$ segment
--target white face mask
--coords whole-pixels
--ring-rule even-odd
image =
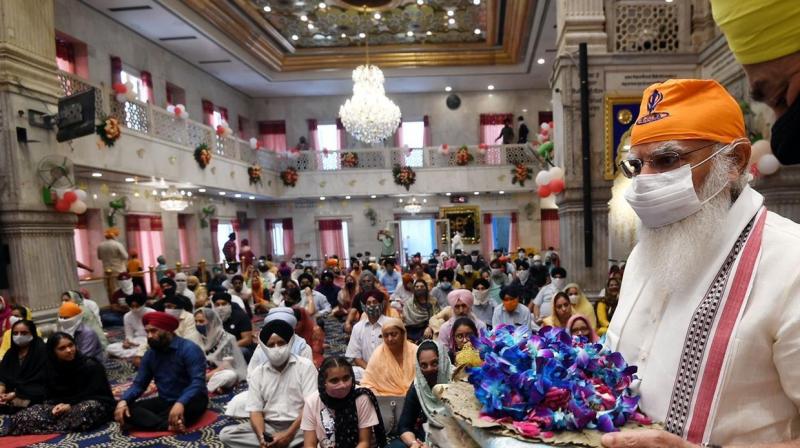
[[[133,284],[132,279],[127,279],[123,280],[119,280],[118,283],[120,289],[125,295],[129,295],[133,294],[134,288]]]
[[[475,305],[481,305],[485,304],[488,300],[488,290],[481,290],[473,289],[472,291]]]
[[[185,280],[175,280],[176,284],[176,292],[179,294],[183,293],[186,290],[187,286],[187,281]]]
[[[577,304],[579,300],[579,296],[576,294],[571,294],[570,296],[569,294],[569,299],[571,303],[571,304],[575,305]]]
[[[130,311],[133,315],[141,317],[144,313],[145,312],[145,308],[144,306],[140,306],[140,307],[135,309],[131,308]]]
[[[724,150],[732,148],[742,141],[738,140],[721,148],[704,160],[693,166],[687,164],[668,172],[646,175],[639,175],[633,178],[630,187],[624,192],[624,197],[639,217],[644,225],[650,228],[662,227],[682,220],[700,211],[703,205],[725,189],[727,185],[703,201],[700,201],[695,190],[692,178],[692,169],[703,164]]]
[[[58,318],[58,327],[64,332],[72,336],[73,336],[78,327],[81,324],[82,316],[83,315],[79,314],[75,316],[70,318]]]
[[[13,342],[18,346],[26,346],[31,343],[33,339],[33,335],[27,334],[23,335],[13,335],[12,338]]]
[[[15,316],[13,315],[9,317],[9,328],[12,328],[15,323],[23,319],[22,318],[17,316]]]
[[[553,285],[560,291],[563,290],[566,285],[566,279],[564,278],[553,278],[552,281]]]
[[[279,347],[271,347],[262,346],[268,359],[270,363],[273,367],[281,367],[287,362],[290,355],[290,346],[291,345],[287,344]]]
[[[174,308],[176,309],[165,309],[165,312],[169,314],[178,319],[180,319],[183,310],[179,308]]]

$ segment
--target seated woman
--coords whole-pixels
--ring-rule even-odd
[[[12,435],[62,433],[91,430],[112,420],[115,402],[103,365],[94,360],[78,352],[74,337],[62,332],[56,332],[47,340],[46,351],[48,360],[47,367],[46,399],[44,403],[30,406],[9,418],[9,423],[0,428],[0,435]]]
[[[108,354],[112,356],[124,359],[129,359],[138,356],[140,347],[147,347],[147,338],[142,319],[143,315],[154,310],[145,306],[147,299],[142,293],[126,296],[125,300],[130,310],[123,316],[124,326],[124,333],[125,337],[123,341],[110,344],[107,349]]]
[[[592,329],[597,329],[597,322],[594,307],[583,292],[577,283],[571,283],[566,285],[564,292],[567,294],[573,306],[576,313],[584,316],[588,321]]]
[[[471,318],[467,317],[460,317],[455,319],[451,326],[449,341],[449,345],[444,346],[448,349],[450,361],[454,364],[457,355],[471,339],[479,335],[477,326]]]
[[[86,327],[94,331],[97,336],[103,351],[108,346],[108,340],[102,328],[99,312],[99,308],[96,303],[84,298],[82,294],[76,291],[65,291],[61,297],[62,303],[66,302],[70,302],[79,306],[81,310],[82,320]],[[83,354],[87,353],[82,351]]]
[[[580,314],[574,314],[568,321],[566,326],[567,330],[573,337],[578,336],[587,338],[589,342],[596,343],[599,339],[595,331],[591,326],[587,317]]]
[[[406,302],[407,302],[413,298],[413,285],[414,279],[412,275],[408,273],[401,275],[401,282],[390,296],[391,306],[400,311],[404,308]]]
[[[335,317],[341,321],[347,317],[352,309],[355,296],[359,293],[356,280],[353,276],[348,274],[344,280],[344,285],[338,293],[338,306],[335,307],[332,312]],[[345,332],[349,334],[352,329],[346,327]]]
[[[194,317],[197,331],[201,334],[201,340],[207,362],[206,377],[208,393],[221,393],[226,389],[231,388],[247,377],[247,364],[234,336],[224,330],[222,322],[218,314],[212,308],[203,308],[195,311]]]
[[[14,414],[30,405],[40,403],[44,400],[47,368],[46,363],[47,358],[45,344],[38,334],[35,324],[30,320],[20,320],[12,325],[11,330],[12,339],[11,346],[0,364],[0,414]]]
[[[59,309],[58,315],[57,330],[68,334],[74,338],[79,351],[85,356],[92,358],[101,363],[105,361],[105,352],[95,332],[90,329],[82,320],[83,316],[80,307],[71,301],[64,301]]]
[[[431,319],[430,324],[435,333],[438,328],[438,339],[445,347],[449,347],[451,342],[451,332],[455,319],[462,317],[467,317],[471,319],[479,330],[486,328],[486,324],[477,317],[472,311],[474,302],[473,293],[465,289],[457,289],[452,291],[448,294],[447,299],[449,306],[438,313]],[[479,332],[475,332],[476,337]]]
[[[604,295],[597,304],[597,319],[598,321],[597,334],[602,337],[606,332],[617,306],[620,287],[620,280],[614,276],[608,279]]]
[[[426,281],[417,278],[413,283],[414,295],[413,299],[406,302],[403,313],[404,321],[408,328],[409,339],[413,341],[418,341],[424,338],[429,338],[433,337],[433,329],[429,327],[429,322],[432,316],[439,312],[439,307],[435,299],[430,295]]]
[[[380,415],[379,404],[374,394],[368,388],[356,388],[352,367],[344,357],[330,357],[325,359],[319,369],[318,382],[318,392],[306,398],[301,425],[304,435],[304,448],[311,448],[331,446],[342,447],[376,447],[383,448],[386,444],[386,434]]]
[[[553,299],[553,314],[544,318],[543,326],[548,326],[560,328],[566,328],[567,323],[574,313],[572,305],[566,293],[562,292],[557,292]]]
[[[365,370],[362,385],[369,388],[378,396],[392,396],[397,397],[404,396],[408,386],[414,378],[414,357],[417,349],[416,345],[407,340],[405,327],[402,321],[396,318],[389,318],[384,321],[381,331],[383,342],[376,349],[372,355]]]
[[[21,305],[13,305],[11,308],[11,312],[7,320],[6,329],[2,336],[2,343],[0,343],[0,359],[2,359],[11,346],[12,335],[11,334],[11,327],[17,322],[21,320],[32,320],[32,313],[30,309]],[[41,337],[41,331],[38,331],[37,335]]]
[[[446,384],[450,382],[452,374],[452,367],[445,348],[438,342],[427,340],[420,345],[416,353],[416,362],[414,379],[406,394],[405,402],[398,426],[400,437],[387,446],[391,448],[425,448],[429,446],[450,447],[462,447],[469,446],[466,441],[461,441],[457,433],[462,431],[450,431],[446,428],[454,424],[447,415],[445,406],[432,392],[433,387],[438,384]],[[422,425],[426,423],[427,429]]]

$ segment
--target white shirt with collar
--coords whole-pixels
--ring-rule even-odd
[[[386,315],[381,315],[374,325],[367,320],[363,320],[358,322],[353,328],[349,342],[346,350],[345,357],[351,359],[362,359],[368,362],[377,347],[383,342],[382,337],[382,326],[387,319]]]
[[[317,369],[311,361],[292,354],[283,370],[279,372],[268,362],[257,367],[247,377],[248,386],[246,412],[263,412],[265,422],[292,422],[300,416],[303,410],[305,397],[309,396],[318,391]]]

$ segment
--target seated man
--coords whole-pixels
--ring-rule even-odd
[[[140,347],[146,346],[147,341],[146,332],[142,321],[143,315],[154,310],[145,306],[146,298],[143,294],[133,294],[126,297],[126,303],[130,310],[124,315],[124,341],[113,343],[106,348],[109,355],[125,359],[137,357]],[[143,349],[138,357],[144,354]]]
[[[126,303],[126,297],[134,293],[133,281],[128,273],[124,272],[117,275],[117,281],[118,289],[114,292],[109,300],[109,306],[100,310],[101,323],[104,328],[114,326],[120,326],[124,324],[124,316],[128,311],[128,307]]]
[[[231,285],[227,292],[232,296],[236,296],[240,298],[244,305],[244,309],[250,317],[252,314],[252,290],[245,285],[245,281],[243,276],[239,274],[235,274],[230,281]]]
[[[528,306],[530,311],[533,313],[535,322],[540,325],[545,317],[552,315],[553,308],[552,304],[555,294],[563,291],[567,283],[566,278],[567,273],[565,269],[560,267],[551,268],[550,275],[550,282],[540,289],[533,301]]]
[[[222,320],[225,331],[232,333],[237,340],[238,347],[239,345],[245,358],[249,362],[254,350],[255,346],[252,335],[252,323],[250,319],[240,306],[231,302],[231,295],[225,292],[216,292],[213,297],[214,308],[217,312]]]
[[[160,431],[166,430],[181,432],[198,420],[206,410],[208,399],[205,381],[205,356],[202,349],[196,344],[173,334],[179,324],[179,320],[164,312],[149,312],[143,317],[149,348],[143,357],[135,379],[129,389],[124,393],[115,410],[115,419],[120,425],[127,424],[132,427],[145,430]],[[134,402],[147,388],[153,379],[158,389],[158,396]]]
[[[185,297],[190,301],[194,307],[196,302],[196,297],[193,290],[189,286],[188,280],[189,278],[185,273],[180,272],[175,275],[174,280],[176,284],[176,294],[181,295]]]
[[[379,281],[389,294],[393,294],[402,280],[401,275],[395,268],[395,260],[392,258],[387,258],[384,263],[385,270],[383,271],[379,277]]]
[[[326,296],[318,291],[314,290],[314,278],[311,274],[303,273],[298,277],[299,287],[302,293],[300,305],[306,308],[313,319],[320,317],[324,317],[331,312],[331,306]],[[313,302],[314,306],[312,311],[310,306],[310,302]]]
[[[501,289],[500,295],[502,298],[502,305],[495,307],[492,320],[492,325],[494,329],[501,324],[511,324],[519,326],[524,325],[534,330],[538,329],[538,325],[532,326],[531,314],[527,307],[520,303],[520,298],[523,293],[521,285],[510,284]]]
[[[447,296],[453,289],[454,272],[449,269],[443,269],[438,272],[437,277],[438,283],[430,292],[430,296],[435,299],[440,309],[442,309],[448,306]]]
[[[355,324],[347,346],[345,357],[353,364],[354,372],[356,381],[360,381],[367,366],[368,362],[376,348],[383,342],[382,337],[382,329],[383,323],[389,318],[384,315],[383,305],[384,305],[376,295],[371,295],[366,298],[365,308],[366,320],[362,320]]]
[[[179,326],[174,333],[178,336],[196,343],[199,346],[203,346],[201,335],[197,330],[193,314],[181,308],[181,306],[188,298],[179,294],[174,295],[166,298],[164,302],[165,312],[179,320]]]
[[[285,447],[297,447],[303,445],[303,432],[299,430],[305,398],[318,390],[317,370],[312,362],[307,359],[292,354],[289,344],[295,334],[289,324],[281,320],[274,320],[264,326],[259,336],[259,348],[265,352],[268,362],[257,367],[248,376],[248,398],[246,409],[250,414],[250,422],[223,428],[219,436],[220,440],[228,447],[251,447],[255,448],[268,446]]]

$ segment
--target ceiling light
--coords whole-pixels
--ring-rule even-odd
[[[308,27],[309,30],[313,30],[314,28],[314,27],[313,23],[308,23],[307,27]]]
[[[326,197],[324,196],[322,196],[318,199],[320,199],[320,201],[325,201]]]
[[[292,40],[297,41],[299,38],[299,36],[295,34],[291,36]]]
[[[359,32],[359,37],[361,38],[365,38],[366,36],[367,35],[363,32],[361,32],[360,34]]]
[[[219,195],[224,196],[226,195],[226,192],[222,191],[221,192],[220,190]]]
[[[190,191],[185,194],[189,197],[193,197],[191,196],[193,195],[191,191]]]
[[[263,10],[268,13],[272,11],[272,8],[268,5],[263,7]]]
[[[674,1],[672,0],[665,0],[667,4],[668,3],[672,3]]]
[[[306,22],[304,21],[308,21],[308,17],[305,15],[301,15],[300,20]]]
[[[454,25],[456,22],[454,18],[450,18],[448,21],[448,22],[450,25]]]
[[[138,197],[140,196],[139,192],[134,192],[134,197]]]
[[[427,203],[427,199],[423,199],[423,203]]]
[[[111,195],[112,197],[116,197],[117,196],[116,192],[112,192]]]
[[[136,179],[131,177],[127,177],[126,179],[125,177],[125,182],[135,182]]]
[[[431,36],[433,33],[431,31],[427,31],[426,34],[427,36]]]
[[[477,28],[475,29],[474,30],[474,34],[479,35],[483,32],[478,28]]]
[[[448,10],[447,12],[447,16],[449,17],[453,17],[454,15],[454,11],[452,10]]]
[[[170,185],[166,192],[162,192],[162,196],[159,202],[161,208],[166,211],[182,211],[188,207],[188,202],[174,185]]]
[[[445,89],[446,92],[448,92],[452,91],[452,87],[450,86],[446,86]]]
[[[447,192],[449,193],[445,193],[445,195],[449,197],[450,195],[451,197],[451,193]]]
[[[159,193],[157,189],[156,191],[155,188],[153,191],[153,195],[156,196],[158,196]]]
[[[489,89],[490,91],[495,89],[495,86],[493,85],[488,85],[487,87],[488,91]]]
[[[545,63],[545,59],[544,58],[540,58],[538,59],[537,60],[537,64],[542,65]]]
[[[502,189],[500,192],[499,190],[499,194],[502,195],[505,193]]]
[[[481,1],[482,0],[473,0],[473,4],[477,6],[478,5],[480,5]]]
[[[384,75],[378,67],[373,65],[361,65],[354,70],[352,75],[353,83],[353,95],[339,108],[339,114],[346,130],[358,140],[365,143],[374,143],[382,140],[392,135],[397,129],[400,122],[401,114],[399,107],[385,95],[384,82]]]
[[[403,203],[403,199],[402,198],[398,200],[399,203]]]
[[[90,175],[93,177],[97,178],[102,177],[102,173],[98,172],[94,172]]]
[[[376,199],[378,197],[376,195],[372,195],[370,196],[372,199]]]
[[[350,200],[351,198],[352,197],[348,195],[346,196],[345,197],[346,200]]]
[[[325,2],[320,2],[318,6],[321,9],[325,9],[327,6]]]
[[[206,192],[206,189],[204,188],[201,188],[197,190],[199,191],[197,192],[204,193]]]
[[[341,36],[341,38],[345,38],[348,36],[344,33],[342,33]]]
[[[480,194],[480,192],[476,192],[478,191],[474,192],[475,197],[476,196]]]
[[[413,215],[420,212],[422,208],[421,203],[417,202],[416,198],[413,198],[403,207],[405,211]]]
[[[249,197],[250,200],[254,200],[255,198],[256,197],[252,195],[250,196]]]
[[[375,18],[373,19],[380,20],[381,18],[381,14],[378,12],[376,12],[373,17]]]
[[[424,4],[424,0],[417,0],[417,4],[421,6],[422,5]]]
[[[94,197],[92,198],[96,200],[97,198],[98,200],[98,195],[96,194],[91,195]]]
[[[237,193],[237,194],[234,195],[235,198],[241,198],[242,195]]]
[[[414,32],[412,31],[407,31],[406,35],[409,37],[413,37],[414,36]]]
[[[527,113],[528,111],[528,109],[522,109],[523,114],[524,113]]]

